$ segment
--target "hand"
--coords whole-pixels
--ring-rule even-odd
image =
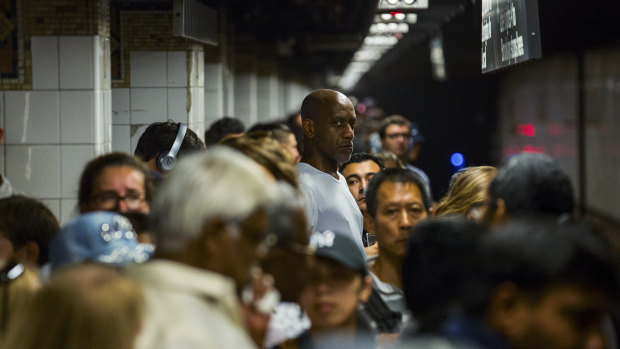
[[[272,276],[268,274],[264,274],[260,268],[256,267],[250,271],[251,280],[242,292],[242,297],[241,307],[249,333],[254,342],[258,348],[262,348],[272,311],[279,301],[279,292],[273,287],[274,281]]]
[[[367,247],[364,247],[366,253],[368,257],[376,255],[378,255],[379,252],[378,247],[378,243],[376,243],[372,245]]]

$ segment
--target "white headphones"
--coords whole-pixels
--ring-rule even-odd
[[[171,171],[174,167],[176,160],[177,155],[185,136],[187,129],[187,125],[179,122],[179,127],[177,135],[168,153],[163,152],[159,154],[156,163],[156,165],[161,172],[165,173]]]

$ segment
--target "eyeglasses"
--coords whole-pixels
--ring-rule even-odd
[[[112,209],[118,206],[118,204],[121,200],[125,201],[127,208],[132,209],[138,209],[145,199],[144,193],[134,192],[127,192],[124,197],[115,192],[109,191],[96,194],[93,196],[93,200],[99,208],[106,209]]]
[[[409,133],[395,133],[393,134],[387,134],[386,137],[390,139],[396,139],[401,137],[405,139],[409,139],[411,136],[411,134]]]

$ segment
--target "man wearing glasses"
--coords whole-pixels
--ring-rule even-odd
[[[136,158],[128,154],[118,152],[99,156],[87,164],[81,176],[78,195],[78,202],[80,213],[102,210],[115,211],[119,213],[136,212],[146,214],[150,213],[151,185],[150,178],[143,164]]]
[[[406,167],[419,175],[423,180],[426,188],[429,193],[431,192],[430,180],[426,173],[419,168],[409,163],[409,154],[414,144],[413,143],[412,126],[411,122],[401,115],[391,115],[384,120],[381,127],[378,132],[381,140],[381,146],[383,150],[391,152],[398,156],[401,161]]]

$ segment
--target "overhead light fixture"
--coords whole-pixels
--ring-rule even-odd
[[[414,4],[417,0],[403,0],[403,1],[406,5],[410,5]]]
[[[404,20],[406,16],[405,14],[401,12],[398,12],[393,15],[394,18],[400,21]]]
[[[385,21],[388,21],[392,19],[392,15],[389,13],[384,13],[380,15],[381,19]]]
[[[391,5],[395,5],[400,1],[398,0],[386,0],[387,3]]]

